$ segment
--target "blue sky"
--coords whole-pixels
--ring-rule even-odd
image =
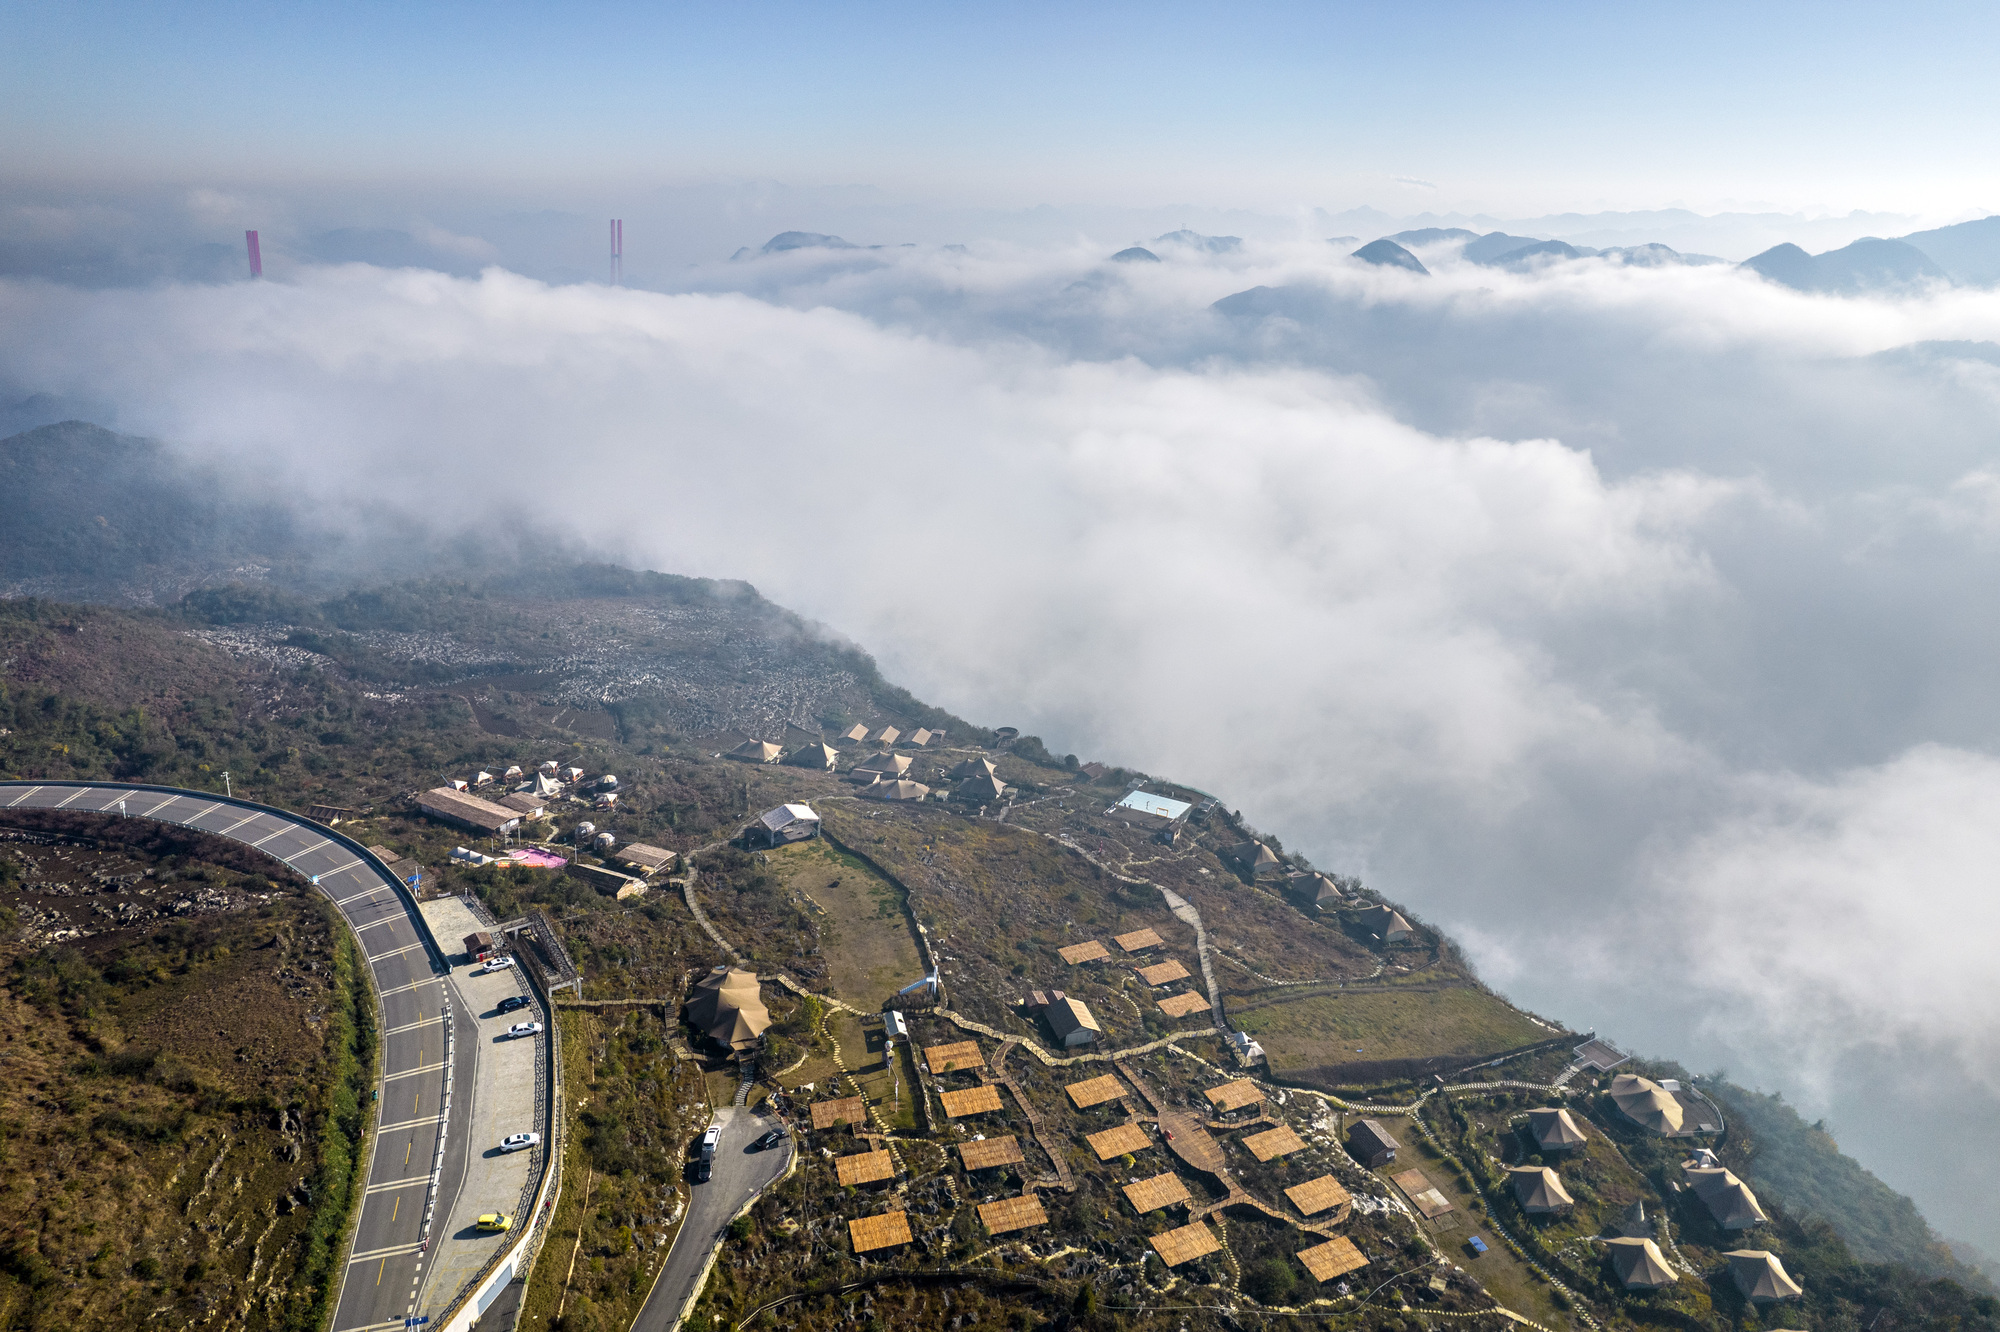
[[[1484,209],[1520,213],[1567,208],[1770,205],[1785,209],[1889,208],[1949,217],[2000,204],[1990,142],[1997,91],[1982,67],[2000,27],[1992,7],[1771,6],[1599,11],[1551,5],[1004,6],[871,5],[750,7],[454,5],[11,4],[0,11],[0,102],[15,179],[101,183],[418,181],[531,190],[613,181],[767,177],[796,185],[873,185],[905,197],[1022,207],[1039,202]]]

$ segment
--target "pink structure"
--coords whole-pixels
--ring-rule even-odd
[[[263,277],[259,236],[257,230],[246,230],[246,242],[250,272],[253,279]]]
[[[622,265],[623,255],[622,232],[622,219],[613,219],[610,223],[610,280],[613,285],[622,285]]]

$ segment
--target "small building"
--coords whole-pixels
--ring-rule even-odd
[[[367,849],[379,859],[394,877],[413,890],[421,887],[421,872],[419,864],[414,860],[402,856],[384,845],[371,845]]]
[[[1262,841],[1251,841],[1225,849],[1220,858],[1252,880],[1275,877],[1285,872],[1283,863]]]
[[[904,737],[902,742],[913,747],[926,747],[940,737],[939,733],[923,728],[919,728]]]
[[[731,759],[758,764],[769,764],[778,762],[783,752],[780,746],[767,742],[755,740],[749,740],[729,751],[725,756]]]
[[[1049,1005],[1043,1013],[1059,1044],[1067,1048],[1088,1044],[1102,1037],[1102,1030],[1094,1016],[1082,1000],[1066,997]]]
[[[1177,822],[1185,818],[1192,808],[1192,804],[1136,789],[1113,806],[1113,816],[1132,822],[1155,827]]]
[[[1416,933],[1410,923],[1395,910],[1385,905],[1378,905],[1363,909],[1356,915],[1356,923],[1363,932],[1380,938],[1384,944],[1410,941]]]
[[[825,1131],[842,1127],[865,1126],[868,1122],[866,1103],[863,1098],[858,1096],[813,1102],[808,1106],[813,1131]]]
[[[577,766],[571,766],[564,769],[561,775],[566,783],[573,784],[581,782],[585,774],[584,770]]]
[[[1509,1167],[1510,1186],[1523,1211],[1532,1214],[1548,1214],[1567,1210],[1574,1206],[1574,1198],[1568,1194],[1555,1170],[1545,1166]]]
[[[753,846],[774,847],[819,837],[821,828],[821,818],[806,804],[788,803],[764,812],[749,828],[745,840]]]
[[[838,738],[857,743],[865,742],[868,735],[868,728],[861,724],[855,724],[842,733]]]
[[[1726,1252],[1723,1256],[1730,1262],[1730,1275],[1745,1298],[1756,1304],[1764,1304],[1800,1298],[1803,1287],[1787,1273],[1776,1255],[1767,1251],[1740,1250]]]
[[[1171,959],[1154,965],[1137,969],[1137,974],[1148,986],[1156,987],[1189,978],[1189,973],[1183,964],[1177,960]]]
[[[1574,1151],[1584,1146],[1588,1137],[1567,1109],[1545,1107],[1528,1110],[1529,1130],[1540,1152],[1544,1154]]]
[[[1198,1220],[1188,1225],[1149,1238],[1149,1242],[1169,1269],[1221,1250],[1221,1245],[1205,1222]]]
[[[1672,1094],[1650,1079],[1631,1073],[1614,1075],[1609,1091],[1614,1104],[1628,1118],[1657,1134],[1670,1135],[1680,1132],[1683,1124],[1683,1109]]]
[[[997,767],[989,760],[982,757],[974,757],[961,762],[950,769],[947,774],[952,779],[960,779],[996,776]]]
[[[477,931],[464,936],[463,943],[465,953],[469,962],[478,960],[494,949],[494,940],[492,934],[486,931]]]
[[[1260,1163],[1305,1151],[1305,1143],[1288,1124],[1246,1136],[1241,1143]]]
[[[629,867],[649,873],[672,866],[676,858],[676,853],[662,848],[642,843],[630,843],[615,858]]]
[[[946,1116],[953,1119],[1000,1111],[1002,1104],[997,1087],[987,1084],[959,1090],[939,1091],[939,1100]]]
[[[472,783],[474,787],[484,787],[492,784],[495,780],[495,775],[488,771],[482,770],[476,773]]]
[[[538,773],[533,783],[532,794],[543,799],[552,799],[561,794],[563,788],[562,783],[549,773]]]
[[[867,786],[863,793],[866,798],[888,801],[922,801],[930,795],[930,788],[923,784],[908,780],[888,780],[884,779]]]
[[[1289,881],[1289,891],[1300,904],[1316,911],[1325,912],[1341,905],[1343,897],[1334,881],[1322,872],[1313,871],[1291,875]]]
[[[756,1050],[772,1020],[760,996],[758,975],[742,968],[725,965],[714,968],[696,987],[686,1009],[689,1022],[740,1059]]]
[[[1614,1273],[1626,1289],[1651,1290],[1673,1285],[1678,1279],[1651,1238],[1637,1237],[1620,1237],[1606,1240]]]
[[[313,804],[306,810],[306,818],[332,828],[344,821],[352,819],[354,813],[353,809],[325,804]]]
[[[969,803],[990,804],[1001,799],[1008,788],[1006,784],[995,777],[989,775],[963,778],[956,783],[951,792],[951,800]]]
[[[872,735],[868,737],[871,743],[886,746],[894,745],[901,738],[901,732],[893,726],[885,726]]]
[[[437,788],[418,795],[417,802],[420,812],[450,824],[491,835],[509,835],[519,828],[522,816],[518,811],[450,788]]]
[[[821,742],[812,742],[793,751],[783,759],[784,765],[807,768],[817,771],[835,771],[839,757],[837,751]]]
[[[1376,1119],[1365,1118],[1350,1126],[1347,1135],[1347,1146],[1350,1154],[1363,1164],[1371,1168],[1376,1168],[1394,1161],[1401,1146]]]
[[[539,764],[537,768],[538,772],[551,778],[557,777],[559,770],[559,765],[556,761],[548,760]]]
[[[1029,1014],[1039,1014],[1053,1003],[1065,997],[1062,990],[1051,990],[1031,989],[1022,1002],[1022,1007]]]
[[[523,769],[518,765],[510,765],[503,774],[503,779],[511,781],[523,778]]]
[[[524,819],[531,821],[538,821],[544,819],[547,813],[545,800],[532,794],[524,793],[505,795],[497,803],[515,811]]]

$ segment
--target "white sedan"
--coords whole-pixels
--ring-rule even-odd
[[[510,1134],[500,1142],[500,1150],[504,1152],[512,1152],[531,1149],[541,1143],[541,1135],[531,1132]]]
[[[482,970],[487,973],[510,969],[516,966],[515,959],[507,955],[491,956],[484,962]]]
[[[513,1024],[508,1030],[507,1035],[511,1038],[530,1037],[540,1034],[543,1030],[543,1024],[531,1021]]]

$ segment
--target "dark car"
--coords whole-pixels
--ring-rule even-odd
[[[771,1130],[755,1141],[754,1148],[758,1151],[765,1151],[776,1147],[786,1141],[786,1134],[779,1130]]]
[[[712,1162],[705,1159],[697,1159],[694,1163],[694,1183],[699,1184],[708,1182],[712,1174]]]
[[[499,1011],[504,1013],[517,1011],[529,1006],[530,1002],[528,997],[520,995],[514,995],[501,999],[497,1006]]]

